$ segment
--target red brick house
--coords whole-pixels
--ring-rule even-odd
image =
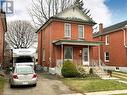
[[[103,25],[101,23],[100,26],[100,31],[98,33],[94,34],[94,40],[98,41],[102,41],[106,43],[102,46],[101,47],[101,51],[100,53],[102,62],[104,62],[108,69],[118,70],[125,71],[127,72],[127,21],[123,21],[123,22],[118,23],[114,25],[107,27],[103,29]],[[95,54],[93,55],[97,57],[97,55]],[[94,51],[97,52],[97,50]]]
[[[6,18],[5,13],[1,12],[0,13],[0,66],[3,62],[4,52],[4,35],[7,29],[6,22]]]
[[[96,24],[91,18],[86,15],[80,10],[76,7],[72,6],[70,8],[66,9],[63,11],[52,17],[39,28],[37,32],[38,34],[38,63],[44,67],[45,68],[49,68],[49,70],[53,70],[52,69],[57,73],[56,68],[61,66],[65,60],[69,59],[70,60],[77,64],[82,65],[91,65],[91,64],[93,60],[97,60],[97,61],[101,58],[94,59],[93,54],[93,47],[98,47],[103,43],[96,41],[94,41],[92,36],[93,30],[92,26],[93,27]]]

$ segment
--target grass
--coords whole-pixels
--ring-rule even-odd
[[[0,94],[3,89],[4,87],[4,78],[0,76]]]
[[[67,78],[69,79],[65,79],[63,80],[64,84],[65,84],[71,88],[69,89],[75,90],[79,92],[84,92],[82,93],[86,92],[90,92],[103,91],[116,90],[120,90],[127,89],[127,84],[121,83],[117,82],[119,81],[112,80],[108,80],[94,79],[73,79]]]

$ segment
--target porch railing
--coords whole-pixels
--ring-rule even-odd
[[[88,65],[89,67],[96,67],[96,66],[107,66],[100,60],[100,62],[99,62],[99,60],[96,60],[96,59],[90,59],[89,65]],[[79,59],[73,59],[73,60],[71,60],[75,65],[83,65],[83,66],[86,66],[86,65],[83,65],[82,60]],[[56,66],[61,67],[63,64],[65,60],[58,59],[56,60]],[[99,64],[100,63],[100,64]]]
[[[99,64],[99,60],[93,59],[90,60],[90,62],[89,66],[83,65],[82,64],[81,60],[73,59],[73,61],[72,61],[76,66],[76,67],[80,66],[84,66],[82,67],[89,70],[89,68],[92,68],[90,67],[94,68],[94,69],[96,73],[97,74],[101,77],[106,76],[106,74],[104,70],[104,68],[106,65],[101,61],[100,60],[101,64]],[[64,60],[58,59],[57,58],[56,65],[56,74],[61,75],[61,70],[64,62],[62,61]]]

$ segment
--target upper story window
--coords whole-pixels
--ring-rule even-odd
[[[80,38],[84,38],[84,26],[82,25],[78,25],[78,37]]]
[[[65,23],[64,28],[64,37],[71,37],[71,24],[67,23]]]
[[[46,43],[46,36],[45,29],[42,33],[42,40],[44,42],[42,42],[44,46]]]
[[[109,35],[106,35],[105,38],[105,45],[109,45]]]
[[[109,52],[105,52],[104,55],[105,62],[109,62]]]

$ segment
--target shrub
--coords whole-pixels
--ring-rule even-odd
[[[90,68],[89,73],[91,75],[95,74],[94,73],[92,68]]]
[[[111,77],[112,77],[112,70],[107,70],[108,75]]]
[[[67,60],[68,61],[65,61],[61,70],[62,75],[67,78],[76,77],[80,74],[79,73],[76,68],[75,63],[74,65],[71,61]]]
[[[83,78],[87,77],[87,74],[85,70],[82,66],[80,66],[77,68],[79,73],[79,77]]]
[[[89,70],[89,74],[86,76],[92,79],[96,78],[100,78],[99,77],[95,72],[93,68],[90,68]]]

